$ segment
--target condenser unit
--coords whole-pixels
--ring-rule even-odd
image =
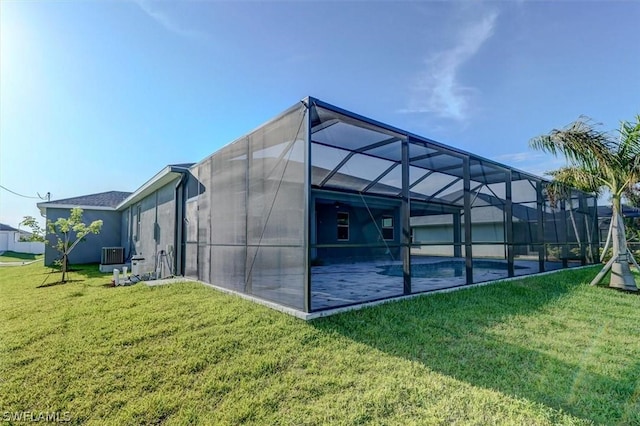
[[[124,247],[103,247],[101,254],[101,265],[107,265],[124,264]]]

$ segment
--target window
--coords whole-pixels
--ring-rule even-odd
[[[349,241],[349,213],[345,212],[337,212],[337,240],[342,241]]]
[[[394,238],[394,224],[393,217],[391,216],[383,216],[382,221],[382,230],[383,238],[386,240],[393,240]]]

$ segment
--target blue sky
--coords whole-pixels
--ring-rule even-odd
[[[0,4],[0,185],[27,196],[51,192],[54,199],[112,190],[133,191],[168,163],[196,162],[309,95],[387,123],[539,175],[563,162],[528,150],[527,140],[586,114],[610,129],[640,113],[640,2],[470,2],[234,2],[78,1],[52,2],[3,0]],[[20,198],[0,188],[0,222],[16,226],[24,215],[40,216],[33,199]]]

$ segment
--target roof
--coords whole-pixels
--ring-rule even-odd
[[[623,217],[627,217],[631,218],[640,217],[640,208],[622,204],[622,209]],[[598,206],[598,217],[602,219],[606,218],[610,218],[612,215],[612,210],[611,206],[605,206]]]
[[[37,205],[43,214],[46,208],[70,208],[79,207],[84,209],[97,210],[115,210],[118,205],[131,194],[130,192],[116,191],[109,191],[105,192],[63,199],[55,200],[47,202],[38,203]]]
[[[402,163],[401,141],[408,141],[410,168],[437,172],[460,178],[464,177],[465,161],[469,161],[469,174],[472,181],[486,184],[499,183],[505,180],[507,173],[511,174],[513,180],[527,179],[545,183],[545,179],[500,163],[418,135],[351,112],[309,96],[302,102],[310,107],[311,136],[314,150],[319,153],[314,156],[326,162],[331,162],[334,167],[329,178],[337,171],[350,170],[356,174],[371,173],[379,169],[378,177],[387,172],[393,163]],[[322,181],[321,187],[328,182]],[[373,175],[370,180],[375,180]]]
[[[184,163],[180,164],[168,165],[141,186],[134,192],[129,194],[116,205],[118,211],[140,201],[147,196],[160,188],[177,179],[189,170],[188,169],[195,163]]]
[[[168,167],[181,168],[189,168],[195,164],[196,163],[180,163],[176,164],[172,164],[168,165]]]
[[[69,208],[80,207],[84,209],[95,210],[109,210],[113,211],[121,209],[143,198],[155,190],[165,185],[180,176],[191,167],[194,163],[180,163],[166,166],[158,173],[134,192],[116,191],[110,191],[51,201],[38,203],[37,205],[44,217],[46,208]]]
[[[19,230],[9,225],[4,224],[0,223],[0,231],[14,231],[19,232]]]

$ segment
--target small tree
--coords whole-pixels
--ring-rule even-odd
[[[47,227],[48,233],[54,236],[57,240],[54,246],[62,256],[61,263],[62,277],[61,282],[66,282],[66,278],[68,267],[68,256],[79,243],[83,241],[89,233],[98,234],[101,230],[103,224],[103,220],[96,220],[87,226],[82,220],[83,209],[79,208],[71,209],[69,218],[59,218],[54,222],[47,220]]]
[[[21,237],[21,240],[25,241],[36,242],[45,242],[45,231],[33,216],[24,216],[23,221],[20,222],[20,226],[24,226],[31,229],[31,235],[25,238]]]
[[[622,218],[622,198],[632,193],[640,179],[640,114],[634,122],[622,122],[617,141],[606,133],[596,130],[589,120],[581,118],[564,129],[553,130],[548,134],[534,138],[529,143],[531,147],[554,155],[563,154],[569,165],[550,173],[555,180],[547,187],[554,193],[562,196],[562,187],[570,186],[590,192],[599,193],[604,189],[609,190],[612,206],[612,221],[609,235],[613,241],[613,256],[592,282],[593,286],[603,279],[607,272],[611,270],[610,286],[631,291],[638,291],[632,274],[629,267],[629,262],[636,262],[628,249],[624,222]]]

